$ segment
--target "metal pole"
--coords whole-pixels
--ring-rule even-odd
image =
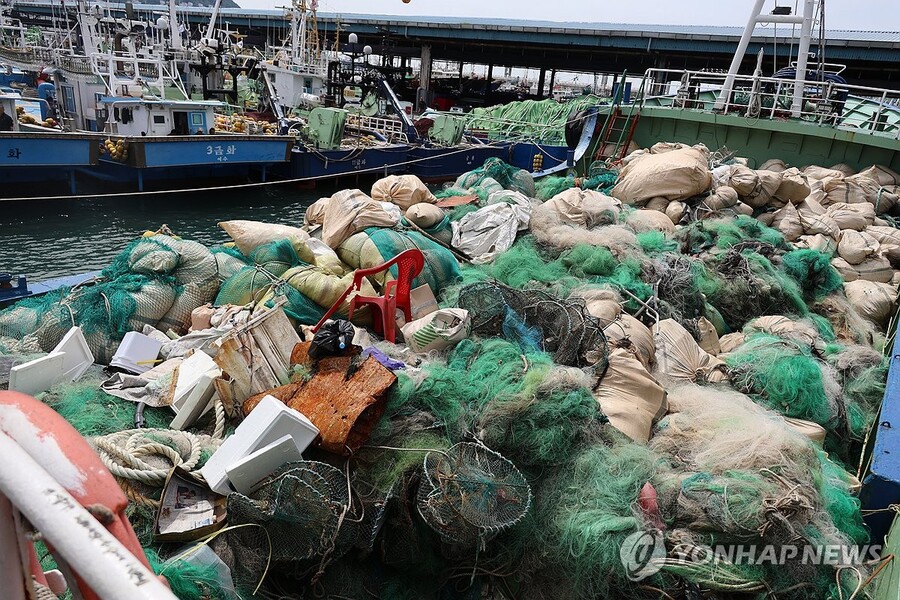
[[[815,0],[805,0],[802,26],[797,61],[795,84],[791,112],[793,118],[798,118],[802,115],[804,83],[806,79],[806,75],[811,37],[811,30],[815,6]]]
[[[731,63],[725,82],[718,98],[714,106],[714,110],[722,110],[727,100],[730,96],[733,88],[735,77],[739,70],[750,41],[757,22],[757,18],[762,10],[765,0],[757,0],[746,25],[743,34]]]
[[[103,600],[177,600],[170,590],[81,505],[62,485],[47,473],[26,450],[5,433],[0,433],[0,454],[5,458],[0,463],[0,490],[45,538],[94,592]]]

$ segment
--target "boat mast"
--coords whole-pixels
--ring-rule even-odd
[[[169,0],[169,22],[170,42],[173,50],[182,50],[183,48],[181,36],[177,19],[176,6],[175,0]]]
[[[723,88],[714,106],[714,110],[722,110],[731,94],[736,76],[747,50],[757,24],[782,23],[801,25],[800,39],[797,60],[795,81],[791,111],[792,117],[799,118],[802,112],[804,83],[806,76],[811,38],[811,33],[816,7],[818,0],[804,0],[803,15],[762,14],[762,10],[765,0],[756,0],[753,10],[748,20],[729,69]]]

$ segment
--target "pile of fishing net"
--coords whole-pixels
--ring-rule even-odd
[[[159,234],[134,241],[116,257],[94,284],[61,288],[38,298],[24,300],[0,313],[0,339],[10,338],[19,342],[22,348],[38,348],[45,352],[51,351],[70,328],[77,325],[81,327],[96,361],[105,364],[111,359],[125,334],[130,331],[141,331],[145,325],[180,334],[186,332],[190,324],[191,310],[214,299],[219,286],[217,263],[212,253],[201,244],[165,235]]]
[[[507,139],[519,138],[540,141],[545,144],[565,145],[565,127],[569,119],[575,114],[600,104],[601,98],[591,95],[586,95],[561,104],[553,100],[527,100],[483,108],[475,108],[466,115],[467,125],[470,129],[486,131],[490,139]]]
[[[829,250],[765,224],[770,209],[801,205],[815,187],[797,174],[742,169],[703,149],[669,143],[629,158],[620,172],[596,172],[589,180],[547,179],[530,188],[527,177],[500,161],[490,161],[436,196],[475,195],[488,206],[493,194],[524,194],[532,210],[527,230],[513,232],[514,243],[484,264],[458,264],[457,253],[418,230],[361,227],[327,255],[312,255],[309,234],[286,231],[236,249],[214,249],[216,302],[264,308],[280,301],[297,325],[313,323],[347,285],[354,269],[375,266],[411,247],[424,251],[427,266],[413,286],[428,283],[443,307],[465,314],[467,334],[443,348],[418,355],[404,345],[376,341],[368,351],[397,375],[366,441],[346,456],[315,447],[269,474],[254,491],[228,496],[228,527],[205,544],[228,570],[241,596],[407,599],[694,598],[849,598],[865,584],[875,565],[854,562],[847,570],[803,559],[805,554],[869,542],[860,508],[855,468],[879,413],[887,375],[886,344],[896,300],[881,281],[847,281]],[[149,440],[131,431],[132,406],[110,399],[88,382],[55,389],[45,398],[87,434],[115,443],[149,445]],[[167,544],[159,552],[188,598],[229,597],[215,577]],[[650,574],[634,579],[635,540],[653,540]],[[277,395],[313,381],[313,369],[305,364],[290,368],[291,383],[269,391]],[[345,371],[348,396],[361,363],[353,357],[331,357]],[[189,434],[210,437],[221,428],[217,414],[206,417]],[[785,559],[750,562],[733,553],[741,545]],[[458,221],[475,207],[434,215],[433,222]],[[376,293],[395,272],[369,279],[365,293]],[[179,438],[155,432],[160,444],[180,452]],[[157,409],[148,409],[148,424],[166,426]],[[138,531],[144,546],[154,542],[148,524]],[[847,192],[859,181],[831,175]],[[184,462],[201,465],[208,457],[190,452]],[[135,521],[146,523],[147,508],[134,508]],[[658,180],[633,178],[650,169]]]

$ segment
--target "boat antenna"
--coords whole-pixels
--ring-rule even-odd
[[[826,36],[825,19],[825,0],[819,0],[819,50],[818,54],[819,58],[819,67],[818,71],[822,81],[824,81],[825,65],[825,40]]]

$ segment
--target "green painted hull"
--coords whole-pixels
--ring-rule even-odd
[[[845,163],[858,170],[877,164],[885,165],[900,173],[900,140],[893,139],[890,133],[873,133],[845,128],[837,128],[798,120],[750,118],[732,114],[717,114],[710,111],[672,108],[661,106],[645,106],[639,109],[640,116],[634,135],[634,141],[639,147],[647,148],[660,141],[694,144],[702,143],[712,150],[726,147],[738,156],[749,158],[751,167],[756,168],[769,159],[777,158],[793,166],[803,167],[814,164],[827,167],[840,163]],[[863,111],[872,107],[861,103],[856,110],[846,112],[858,119]],[[631,107],[624,107],[626,115]]]

